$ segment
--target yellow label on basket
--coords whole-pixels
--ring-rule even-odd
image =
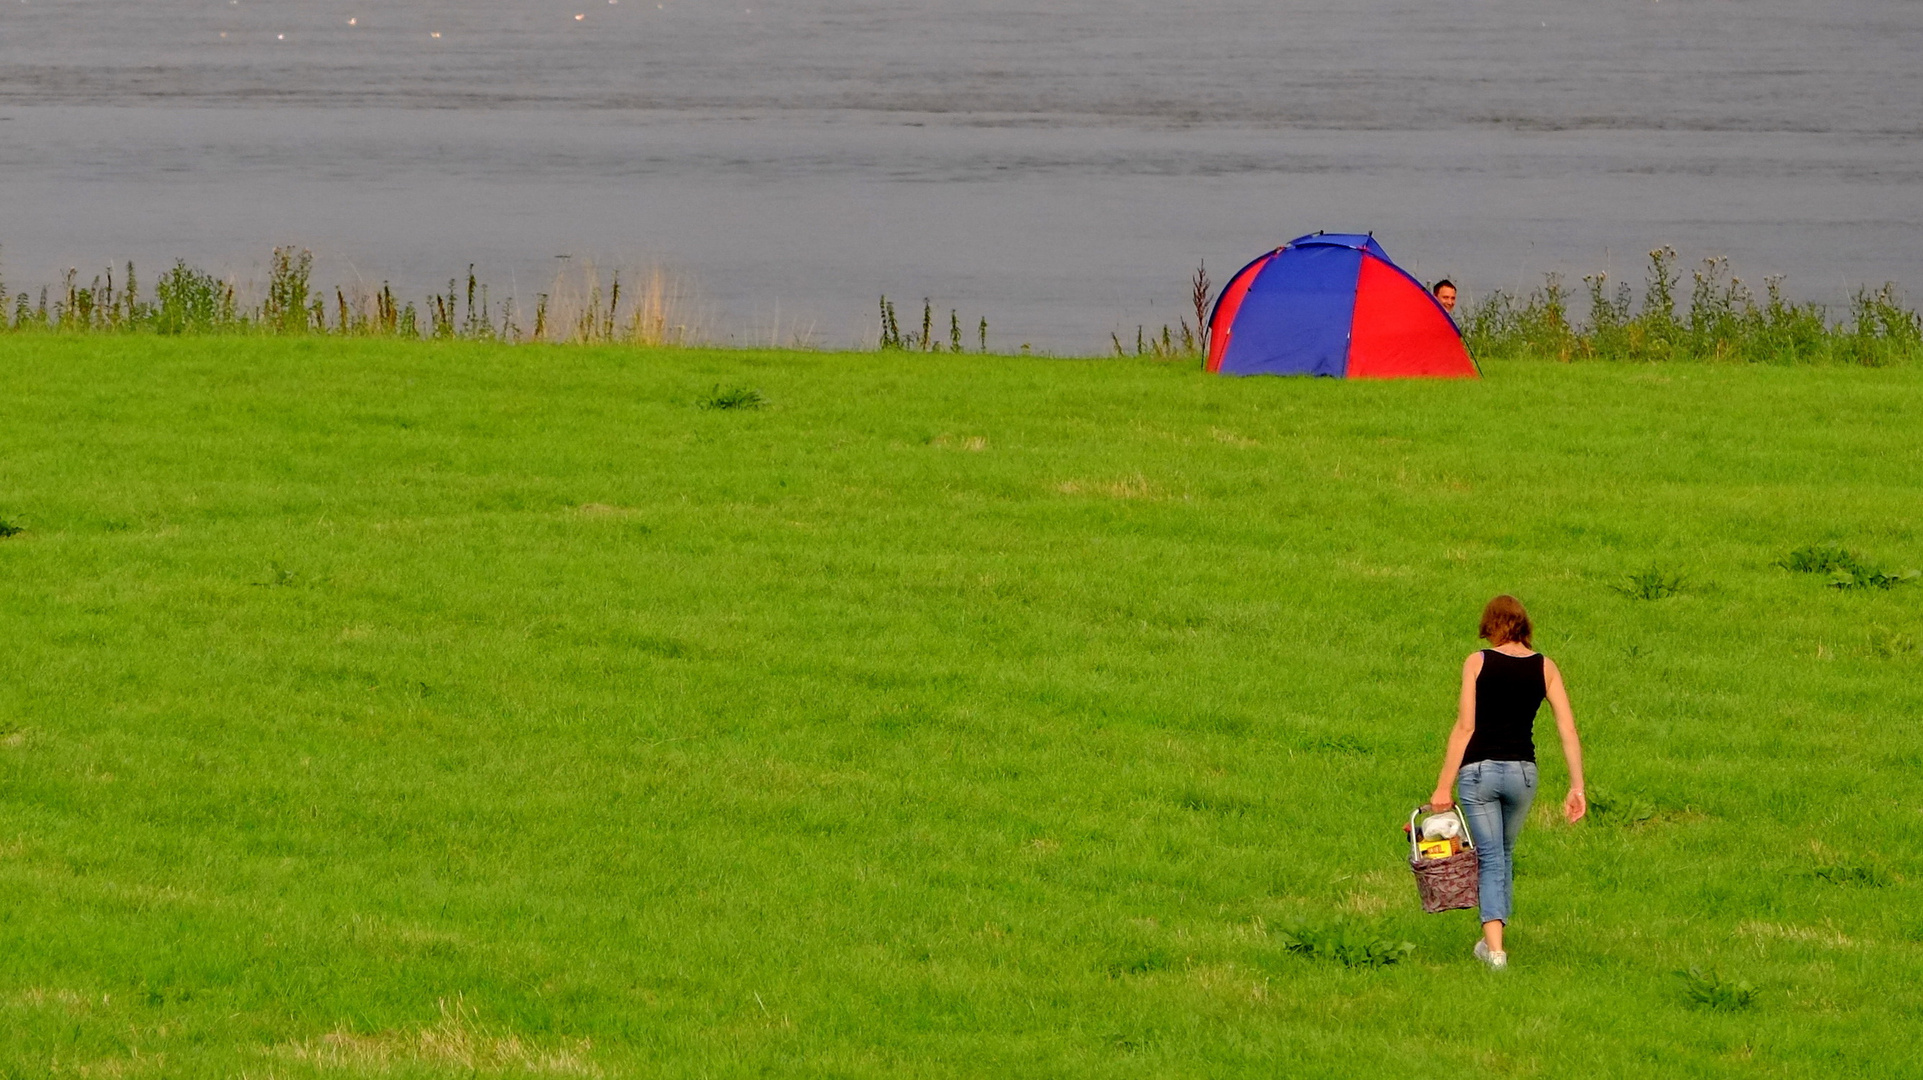
[[[1451,841],[1447,839],[1420,841],[1418,847],[1419,854],[1424,858],[1433,859],[1442,859],[1450,857],[1453,853]]]

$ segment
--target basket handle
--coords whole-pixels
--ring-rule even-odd
[[[1421,836],[1416,822],[1428,809],[1426,805],[1417,805],[1411,812],[1408,829],[1411,842],[1411,860],[1420,858],[1419,844]],[[1439,812],[1436,816],[1443,814],[1455,814],[1460,826],[1464,847],[1471,850],[1475,849],[1474,840],[1458,801],[1449,811]]]

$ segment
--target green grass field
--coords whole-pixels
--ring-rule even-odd
[[[33,335],[0,338],[0,519],[7,642],[0,677],[0,1076],[169,1076],[1770,1076],[1923,1076],[1923,655],[1923,584],[1844,590],[1774,564],[1799,546],[1835,543],[1892,572],[1923,565],[1923,370],[1505,362],[1476,384],[1225,380],[1154,362]],[[1420,914],[1398,826],[1430,789],[1480,604],[1498,590],[1522,596],[1571,684],[1598,813],[1574,828],[1553,818],[1565,776],[1545,717],[1542,797],[1523,845],[1509,973],[1473,962],[1474,913]],[[1403,963],[1373,969],[1290,952],[1293,927],[1415,943]],[[1756,992],[1703,1006],[1676,972],[1693,966]],[[700,408],[717,388],[759,390],[764,409]],[[1652,570],[1681,593],[1643,600],[1622,591]]]

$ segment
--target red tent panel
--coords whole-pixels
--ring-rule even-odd
[[[1479,374],[1449,316],[1419,283],[1397,268],[1370,255],[1363,256],[1356,293],[1347,375],[1351,378],[1440,377],[1475,377]]]
[[[1211,372],[1219,371],[1226,351],[1231,329],[1240,306],[1255,278],[1272,257],[1272,252],[1254,261],[1237,274],[1224,289],[1212,318],[1205,370]]]

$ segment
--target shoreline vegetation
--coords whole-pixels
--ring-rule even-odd
[[[77,270],[70,269],[59,286],[42,286],[36,294],[10,291],[0,277],[0,333],[153,333],[165,336],[200,335],[334,336],[368,338],[658,346],[695,345],[708,341],[708,321],[689,288],[659,267],[641,273],[637,284],[626,283],[617,270],[604,285],[600,270],[591,263],[557,275],[548,290],[537,294],[530,310],[511,297],[496,303],[470,264],[464,279],[450,277],[446,294],[432,293],[419,303],[399,297],[390,284],[320,287],[312,281],[313,255],[306,249],[275,247],[264,288],[215,275],[179,259],[144,293],[134,263],[128,262],[119,280],[111,267],[82,284]]]
[[[1526,297],[1496,290],[1475,303],[1461,323],[1472,352],[1484,360],[1535,357],[1564,361],[1595,359],[1639,361],[1693,360],[1762,363],[1839,363],[1864,366],[1884,366],[1923,359],[1923,317],[1903,303],[1893,282],[1854,290],[1847,315],[1838,320],[1823,303],[1793,301],[1784,295],[1782,276],[1766,277],[1761,300],[1746,283],[1730,274],[1727,258],[1707,257],[1691,272],[1686,305],[1679,294],[1682,281],[1675,249],[1664,247],[1650,252],[1640,304],[1632,305],[1632,288],[1601,273],[1584,276],[1581,297],[1553,272]],[[1572,318],[1573,305],[1586,300],[1588,313],[1579,321]]]
[[[716,339],[713,321],[683,282],[657,267],[624,281],[618,270],[605,282],[591,263],[563,273],[527,307],[513,297],[494,302],[473,268],[419,302],[399,298],[390,284],[321,287],[312,282],[313,255],[305,249],[276,247],[264,287],[214,275],[179,259],[145,292],[132,262],[117,279],[112,267],[82,283],[78,269],[70,269],[60,284],[14,293],[0,276],[0,333],[325,336],[402,339],[688,347],[745,344]],[[1630,285],[1602,273],[1583,276],[1580,291],[1554,272],[1527,295],[1498,289],[1462,304],[1457,313],[1468,347],[1480,359],[1675,361],[1886,366],[1923,360],[1923,315],[1906,304],[1893,283],[1855,289],[1846,312],[1785,296],[1782,276],[1766,277],[1760,297],[1721,257],[1704,258],[1685,282],[1673,247],[1651,251],[1639,302]],[[919,329],[902,330],[893,301],[881,296],[874,339],[878,350],[991,354],[988,318],[965,323],[958,309],[949,309],[945,337],[933,302],[925,298]],[[1138,324],[1132,343],[1114,331],[1109,355],[1199,362],[1215,294],[1204,266],[1188,282],[1194,318],[1153,330]],[[812,327],[790,329],[791,343],[771,332],[769,346],[818,349]]]

